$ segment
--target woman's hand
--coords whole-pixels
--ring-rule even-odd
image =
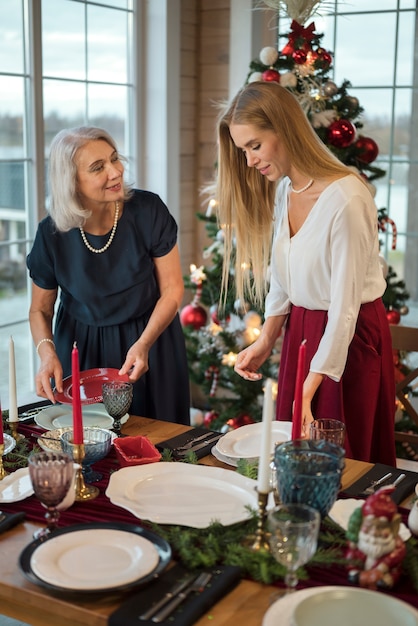
[[[262,374],[257,371],[270,355],[271,351],[269,346],[265,345],[263,341],[258,340],[238,354],[234,369],[242,377],[247,380],[254,381],[261,380]]]
[[[130,382],[136,382],[141,376],[147,372],[149,368],[148,359],[149,349],[139,340],[134,343],[128,351],[125,361],[122,367],[119,371],[119,375],[123,375],[127,374]]]
[[[42,358],[35,380],[36,391],[37,395],[49,399],[54,405],[56,402],[51,383],[51,379],[55,379],[55,386],[58,392],[62,394],[63,388],[63,370],[60,362],[55,352],[50,351],[46,356]]]

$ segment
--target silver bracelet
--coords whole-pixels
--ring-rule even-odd
[[[39,349],[42,343],[51,343],[55,351],[55,344],[53,340],[49,338],[42,338],[38,343],[36,347],[36,351],[39,357]]]

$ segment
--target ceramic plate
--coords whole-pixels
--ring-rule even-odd
[[[205,528],[216,521],[224,525],[233,524],[248,519],[251,515],[248,506],[256,510],[257,504],[256,482],[238,473],[225,469],[201,465],[182,463],[161,462],[150,464],[123,468],[111,474],[106,494],[114,504],[130,511],[139,518],[162,524],[177,524],[195,528]]]
[[[127,524],[93,523],[56,530],[49,539],[43,541],[37,540],[28,545],[20,555],[19,564],[24,574],[33,582],[54,590],[74,592],[99,592],[124,589],[150,580],[165,568],[171,557],[171,550],[169,544],[159,536],[141,527]]]
[[[15,448],[16,444],[16,440],[11,436],[5,433],[4,432],[3,438],[4,436],[4,455],[8,454],[10,452]],[[0,418],[1,420],[1,415]]]
[[[261,422],[253,424],[246,425],[229,432],[217,442],[217,450],[223,455],[232,458],[255,458],[259,456],[261,443],[262,423]],[[292,427],[291,422],[272,421],[272,431],[271,454],[274,454],[275,444],[290,440]]]
[[[62,428],[72,427],[73,423],[72,410],[72,406],[57,404],[46,408],[35,416],[35,423],[39,426],[47,430]],[[83,425],[86,427],[112,428],[114,422],[113,418],[109,416],[103,404],[102,403],[82,407]]]
[[[261,626],[296,626],[300,626],[295,619],[296,613],[303,602],[313,602],[316,597],[326,599],[334,594],[344,592],[344,590],[353,591],[363,591],[368,594],[379,594],[379,597],[386,597],[396,605],[400,604],[405,605],[405,603],[399,601],[378,591],[374,592],[349,587],[339,586],[322,586],[318,587],[304,589],[284,596],[272,604],[264,616]],[[365,614],[358,622],[354,620],[347,622],[351,626],[358,624],[370,626],[384,626],[371,620],[369,614]],[[412,606],[406,605],[410,610],[413,617],[413,621],[407,622],[400,622],[396,619],[393,621],[391,626],[395,624],[401,626],[416,626],[418,613]],[[337,624],[340,626],[345,626],[345,622],[341,623],[340,615],[337,616],[334,611],[333,618],[331,622],[333,626]],[[317,626],[317,622],[312,620],[308,622],[310,626]],[[350,609],[346,609],[348,619],[352,618]],[[328,622],[321,621],[319,626],[328,626]],[[300,623],[305,626],[305,622]]]
[[[80,372],[80,399],[82,404],[88,404],[97,403],[102,401],[102,382],[117,381],[129,382],[128,375],[120,376],[117,369],[111,368],[96,368]],[[63,392],[59,393],[55,388],[54,394],[57,401],[63,403],[71,404],[73,399],[72,392],[72,377],[70,376],[63,380]]]
[[[350,587],[336,587],[328,590],[322,590],[303,599],[295,606],[292,617],[294,626],[336,626],[352,626],[356,624],[365,624],[369,626],[417,626],[418,611],[410,605],[386,594],[376,591]]]
[[[0,504],[16,502],[24,499],[30,496],[34,493],[29,475],[29,471],[27,467],[16,470],[8,475],[0,481]]]
[[[216,444],[211,450],[211,454],[218,460],[234,467],[237,467],[238,461],[238,459],[232,458],[222,454],[217,448]]]
[[[340,499],[335,502],[328,514],[331,518],[331,519],[345,530],[347,530],[349,519],[355,509],[363,505],[364,500],[361,500],[349,498],[350,499]],[[399,535],[403,541],[407,541],[412,536],[409,530],[402,522],[400,526]]]

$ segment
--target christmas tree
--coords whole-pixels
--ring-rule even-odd
[[[238,352],[258,337],[262,323],[262,313],[250,303],[239,303],[234,298],[234,281],[231,275],[222,320],[218,315],[218,311],[223,259],[223,235],[214,215],[217,200],[211,199],[206,215],[199,214],[198,218],[206,222],[207,235],[213,241],[202,254],[208,265],[199,269],[192,267],[190,276],[184,278],[186,286],[195,290],[194,301],[182,310],[181,315],[187,346],[191,381],[201,389],[204,399],[205,423],[215,429],[235,427],[261,419],[263,382],[249,383],[234,372],[233,367]],[[315,32],[315,24],[304,25],[312,15],[319,0],[307,0],[300,2],[269,0],[264,3],[277,9],[284,3],[291,22],[290,32],[278,37],[287,39],[281,50],[270,46],[262,49],[258,58],[251,62],[246,81],[276,81],[291,91],[298,100],[319,137],[342,162],[363,176],[373,196],[377,192],[372,182],[386,173],[374,164],[379,152],[376,142],[370,137],[363,135],[361,117],[363,110],[358,100],[349,93],[350,83],[347,79],[339,86],[329,78],[332,67],[332,53],[321,46],[322,35]],[[399,323],[400,315],[409,312],[405,302],[409,297],[403,281],[397,280],[396,274],[381,255],[381,264],[387,283],[384,299],[390,323]],[[261,367],[261,373],[276,380],[280,353],[280,336],[271,358]],[[392,229],[392,249],[396,247],[396,226],[384,209],[378,211],[379,230],[385,234],[389,225]]]

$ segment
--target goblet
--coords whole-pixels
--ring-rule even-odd
[[[133,391],[133,387],[131,383],[119,381],[110,381],[102,383],[102,393],[103,403],[109,415],[114,418],[113,430],[119,435],[121,428],[121,419],[127,412],[132,402]]]
[[[338,420],[329,418],[321,418],[313,421],[310,425],[310,439],[316,440],[323,439],[340,446],[344,447],[346,428],[344,423]]]
[[[45,518],[47,523],[46,527],[39,530],[34,533],[34,537],[43,539],[49,535],[57,526],[60,513],[57,508],[59,504],[63,501],[72,483],[74,470],[73,461],[69,455],[63,452],[41,452],[31,454],[28,459],[29,474],[35,495],[46,508]]]
[[[281,504],[270,510],[267,516],[267,527],[271,551],[275,559],[286,568],[285,580],[286,594],[294,591],[298,583],[297,569],[308,562],[316,551],[321,518],[318,511],[304,504]]]
[[[108,453],[111,446],[112,434],[109,430],[92,427],[85,427],[83,430],[84,456],[81,462],[83,475],[85,483],[91,483],[100,481],[104,475],[100,472],[92,469],[92,465],[105,457]],[[73,429],[63,432],[60,438],[63,451],[67,453],[74,459]]]

